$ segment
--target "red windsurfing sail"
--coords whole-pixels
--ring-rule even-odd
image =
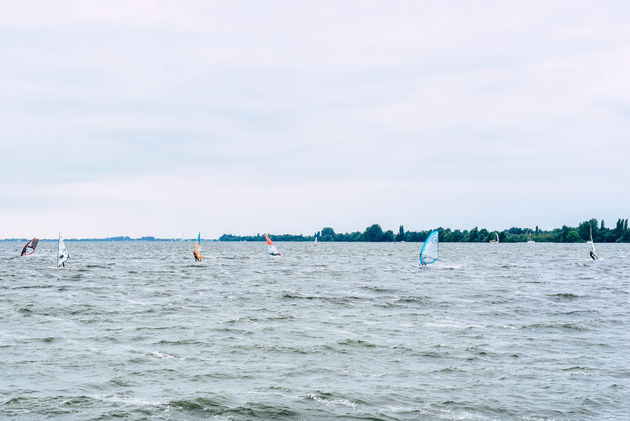
[[[280,256],[280,253],[267,234],[265,232],[265,236],[267,244],[267,248],[268,254],[275,256]]]
[[[23,248],[21,254],[21,256],[25,256],[32,255],[35,251],[35,249],[38,243],[39,239],[35,238],[32,238]]]

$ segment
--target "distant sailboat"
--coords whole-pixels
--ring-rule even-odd
[[[57,263],[57,268],[61,267],[65,267],[65,262],[69,257],[69,255],[64,243],[64,241],[62,237],[59,232],[58,244]]]
[[[593,260],[598,260],[598,257],[596,253],[592,235],[592,228],[589,223],[590,238],[591,248],[589,255]]]
[[[529,234],[527,243],[535,243],[535,241],[531,239],[531,234]]]
[[[317,246],[318,244],[318,238],[319,237],[315,236],[314,241],[314,246]]]
[[[438,260],[439,250],[439,238],[438,231],[434,229],[429,235],[425,241],[422,247],[419,260],[421,266],[432,264]]]
[[[194,253],[195,261],[197,262],[201,262],[202,260],[202,254],[201,256],[202,249],[200,243],[200,233],[199,231],[197,240],[194,248]]]
[[[267,253],[273,256],[280,256],[280,253],[267,234],[266,232],[265,235],[265,236],[267,244]]]
[[[499,237],[497,232],[494,232],[495,236],[495,239],[492,239],[488,242],[493,243],[499,243]]]
[[[40,240],[36,238],[32,238],[23,248],[21,254],[21,256],[27,256],[32,255],[35,251],[35,249],[39,241]]]

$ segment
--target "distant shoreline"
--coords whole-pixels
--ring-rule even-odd
[[[550,230],[540,230],[537,225],[535,229],[514,227],[500,231],[489,231],[484,228],[475,227],[469,230],[464,230],[436,227],[441,242],[482,243],[491,241],[498,237],[500,243],[538,242],[561,243],[581,243],[590,241],[591,232],[594,243],[630,243],[630,231],[628,227],[628,219],[618,219],[615,228],[606,228],[604,221],[598,222],[595,218],[582,222],[576,227],[564,226]],[[362,232],[342,233],[336,233],[332,227],[325,227],[312,235],[278,234],[268,233],[274,241],[285,242],[312,242],[317,238],[319,242],[423,242],[432,230],[420,231],[406,231],[401,224],[397,234],[391,230],[383,231],[379,224],[373,224]],[[162,238],[151,236],[145,236],[137,238],[126,236],[115,236],[102,238],[63,238],[69,242],[104,242],[127,241],[169,242],[194,241],[197,238]],[[217,239],[202,239],[202,241],[231,242],[266,242],[264,235],[258,233],[254,235],[245,235],[223,234]],[[31,238],[11,238],[9,239],[0,239],[0,242],[25,242]],[[58,241],[54,239],[40,239],[40,241]]]

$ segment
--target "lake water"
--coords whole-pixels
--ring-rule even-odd
[[[331,243],[278,243],[282,258],[267,256],[265,243],[204,243],[204,263],[194,265],[191,242],[65,242],[71,256],[66,270],[53,269],[57,243],[41,241],[34,257],[16,258],[23,244],[0,242],[0,420],[58,419],[63,420],[263,420],[324,420],[328,419],[385,420],[530,420],[629,419],[630,402],[630,245],[598,244],[601,261],[590,261],[587,244],[440,244],[440,261],[427,268],[416,268],[419,244]]]

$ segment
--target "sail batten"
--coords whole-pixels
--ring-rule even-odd
[[[420,254],[420,264],[425,265],[432,264],[438,260],[439,252],[439,235],[437,230],[433,230],[429,235],[425,241],[422,247]]]

